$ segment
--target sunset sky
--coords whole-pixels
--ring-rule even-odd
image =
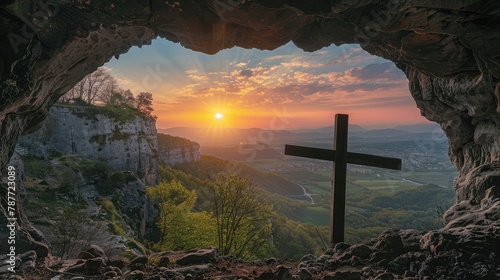
[[[340,47],[331,46],[312,53],[306,53],[290,43],[272,51],[236,48],[221,51],[214,56],[188,50],[178,44],[157,38],[152,45],[139,48],[135,47],[118,59],[113,59],[105,65],[119,81],[120,85],[136,94],[142,91],[152,92],[154,100],[154,114],[158,116],[157,128],[219,126],[237,128],[248,128],[253,127],[273,129],[277,118],[283,122],[279,127],[285,129],[312,128],[332,125],[335,113],[350,113],[350,122],[367,127],[388,127],[400,124],[425,123],[409,93],[407,81],[404,75],[392,62],[370,55],[354,44]]]

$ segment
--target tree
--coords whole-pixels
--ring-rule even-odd
[[[262,199],[262,189],[254,185],[248,180],[233,174],[221,174],[208,183],[210,208],[213,211],[216,222],[218,248],[222,255],[233,255],[244,258],[260,257],[264,257],[266,253],[261,250],[270,245],[271,233],[271,220],[272,210],[271,206]]]
[[[115,78],[111,74],[107,73],[105,69],[99,67],[97,70],[90,74],[86,76],[72,88],[62,97],[62,101],[76,100],[80,100],[88,104],[93,104],[97,100],[102,100],[104,96],[109,95],[110,85],[118,86]]]
[[[98,95],[97,99],[101,104],[106,105],[114,105],[119,104],[116,100],[121,98],[121,94],[124,90],[118,85],[118,81],[113,76],[105,85],[105,86],[102,92]]]
[[[76,101],[84,104],[103,105],[116,105],[127,104],[133,107],[136,102],[133,93],[129,90],[125,90],[120,87],[116,78],[110,74],[103,68],[98,68],[96,71],[86,76],[65,94],[59,99],[63,102]],[[141,104],[141,108],[146,105],[148,96],[144,96]],[[151,102],[152,98],[153,97],[149,96]]]
[[[155,249],[162,250],[178,250],[212,246],[214,243],[215,230],[213,226],[214,222],[212,217],[208,213],[204,212],[193,213],[192,211],[196,199],[196,195],[195,191],[190,191],[183,187],[180,182],[173,180],[169,183],[164,181],[157,186],[147,188],[147,193],[150,198],[159,208],[160,216],[157,225],[162,234],[159,243],[155,245]]]
[[[152,111],[154,110],[152,107],[152,103],[153,97],[152,99],[152,94],[148,92],[140,92],[137,96],[135,100],[136,102],[136,109],[142,112],[147,115],[151,115]]]
[[[76,210],[68,206],[63,208],[61,217],[54,225],[54,229],[50,239],[53,249],[54,254],[64,259],[73,258],[81,251],[93,244],[105,244],[108,242],[106,232],[106,228],[105,223],[93,221],[89,219],[89,213]]]

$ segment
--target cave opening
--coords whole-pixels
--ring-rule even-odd
[[[381,261],[376,264],[399,276],[425,276],[444,279],[452,274],[487,279],[498,277],[498,261],[485,258],[474,263],[460,262],[461,254],[467,254],[469,248],[481,248],[484,252],[498,254],[498,181],[499,135],[497,109],[499,96],[498,27],[498,3],[491,1],[446,2],[421,4],[371,1],[355,3],[316,1],[304,5],[301,1],[281,1],[269,3],[264,1],[182,1],[178,2],[144,1],[130,1],[117,7],[112,1],[78,1],[72,4],[66,1],[44,2],[11,0],[1,4],[0,16],[5,24],[0,28],[2,55],[0,66],[1,99],[0,130],[4,134],[0,140],[0,167],[5,170],[20,134],[35,131],[58,98],[78,81],[116,55],[122,54],[133,45],[145,45],[158,36],[177,42],[190,49],[213,54],[223,49],[238,46],[247,48],[274,49],[292,41],[303,50],[314,51],[329,45],[362,42],[362,49],[395,62],[408,78],[410,93],[424,117],[438,123],[448,138],[450,159],[459,172],[453,184],[456,192],[454,204],[445,214],[445,228],[426,232],[404,231],[386,231],[366,247],[352,246],[340,247],[332,254],[337,258],[349,256],[366,257],[367,247],[375,254],[382,253],[370,260],[407,258],[417,249],[417,259],[401,264],[401,270]],[[47,255],[48,250],[41,237],[22,216],[22,211],[16,210],[20,250],[24,252],[33,249],[42,257]],[[443,261],[438,264],[423,259],[452,254],[458,262]],[[122,133],[111,133],[110,138],[124,140],[130,136]],[[107,136],[92,138],[93,145],[103,145]],[[243,69],[239,73],[248,80],[253,73]],[[420,142],[419,148],[431,147],[432,143]],[[361,277],[360,271],[350,271],[352,277]],[[114,214],[111,204],[107,203],[109,216]],[[380,273],[371,271],[365,273],[374,277]],[[224,116],[220,121],[227,121],[229,116],[217,111]],[[348,265],[356,266],[356,257]],[[120,228],[115,225],[114,230],[120,233]],[[7,207],[2,199],[2,210]],[[73,150],[80,151],[76,143]],[[7,236],[5,229],[0,234]]]

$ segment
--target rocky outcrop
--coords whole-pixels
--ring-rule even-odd
[[[464,280],[469,279],[494,280],[500,277],[500,260],[496,257],[500,246],[500,228],[493,228],[487,232],[475,227],[468,227],[460,231],[439,230],[424,232],[413,230],[386,230],[377,237],[362,244],[351,245],[341,242],[320,256],[306,255],[300,261],[280,260],[274,258],[256,261],[247,261],[228,256],[220,256],[215,248],[201,250],[178,252],[163,252],[154,254],[149,257],[138,256],[131,260],[130,264],[118,270],[113,262],[107,261],[105,257],[96,257],[92,254],[83,253],[85,259],[63,265],[61,270],[52,274],[60,279],[66,279],[64,273],[70,272],[103,277],[123,275],[124,279],[138,279],[133,277],[142,276],[139,279],[245,279],[350,279],[354,280],[385,279],[451,279]]]
[[[95,161],[103,161],[113,169],[119,171],[132,171],[148,185],[157,185],[158,150],[156,134],[156,128],[154,119],[141,115],[137,115],[128,119],[121,119],[108,114],[106,109],[97,107],[61,106],[54,106],[40,129],[32,134],[24,136],[19,139],[18,146],[29,155],[41,157],[49,157],[55,154],[78,154]]]
[[[200,145],[197,143],[189,140],[185,138],[158,133],[158,154],[159,160],[161,164],[166,164],[172,166],[183,163],[198,162],[200,159]]]

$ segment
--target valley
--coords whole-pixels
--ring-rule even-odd
[[[355,126],[349,137],[349,150],[355,152],[403,158],[403,171],[396,171],[353,165],[348,165],[346,208],[347,242],[360,242],[377,234],[385,228],[413,228],[421,230],[441,227],[440,217],[443,213],[439,210],[453,204],[454,191],[452,185],[453,179],[457,174],[448,157],[448,146],[442,130],[432,125],[402,128],[415,130],[407,131],[396,129],[371,131]],[[328,137],[330,128],[295,132],[278,131],[273,140],[265,143],[254,141],[265,133],[258,130],[249,131],[239,130],[235,139],[224,138],[227,142],[221,145],[201,146],[201,153],[245,164],[262,172],[272,173],[289,180],[301,188],[301,194],[296,194],[296,187],[290,187],[288,192],[280,193],[286,197],[304,203],[299,213],[295,214],[299,221],[321,227],[328,227],[330,220],[330,203],[332,172],[332,163],[323,161],[288,156],[284,156],[284,144],[290,144],[323,148],[329,148],[334,145]],[[196,138],[196,129],[189,133]],[[403,205],[397,201],[408,201]],[[236,141],[245,138],[250,141]],[[184,134],[189,130],[183,129]]]

